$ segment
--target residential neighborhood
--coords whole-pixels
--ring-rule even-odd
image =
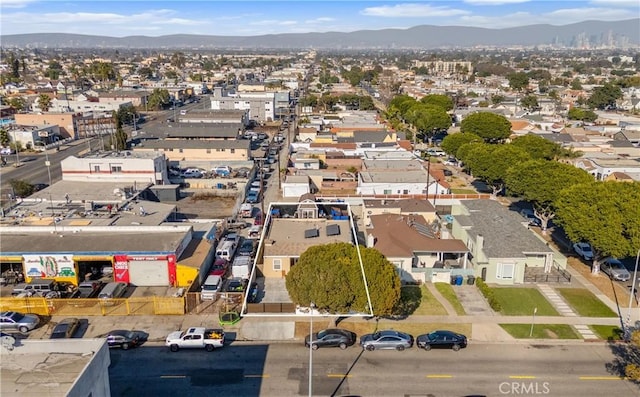
[[[637,273],[640,244],[640,64],[637,48],[564,49],[544,48],[477,48],[461,50],[346,51],[299,48],[294,50],[108,49],[63,50],[3,47],[0,68],[0,206],[0,283],[4,354],[19,350],[16,340],[48,339],[61,324],[64,350],[97,352],[89,361],[99,375],[75,368],[73,374],[99,385],[80,392],[69,387],[59,395],[109,395],[109,347],[165,346],[177,357],[190,347],[225,351],[241,342],[299,342],[312,354],[317,347],[334,346],[350,352],[357,338],[365,354],[383,354],[372,350],[446,347],[462,355],[476,343],[592,341],[633,347],[640,332],[640,277]],[[5,334],[5,319],[15,313],[36,316],[36,326],[16,325],[17,333]],[[608,373],[637,393],[631,369]],[[248,370],[236,382],[260,375]],[[309,389],[312,396],[312,363],[309,357]],[[83,341],[72,347],[71,336]]]

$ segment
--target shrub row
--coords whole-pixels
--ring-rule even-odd
[[[491,308],[496,312],[500,312],[502,309],[501,304],[495,296],[492,289],[479,277],[476,281],[477,286],[483,295],[487,300]]]

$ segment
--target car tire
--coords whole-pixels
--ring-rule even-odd
[[[398,345],[396,348],[397,351],[404,351],[405,349],[406,348],[402,345]]]
[[[313,351],[314,349],[314,351],[318,349],[320,347],[316,344],[312,344],[311,347]]]
[[[174,344],[170,345],[170,351],[173,352],[177,352],[179,350],[179,346],[177,344]]]
[[[367,351],[373,351],[375,350],[375,346],[373,345],[367,345],[366,348]]]
[[[455,343],[452,347],[452,350],[455,351],[459,351],[460,349],[460,345],[456,344]]]
[[[28,327],[25,326],[21,326],[18,328],[19,332],[23,333],[27,333],[29,331]]]
[[[214,350],[214,346],[211,344],[207,344],[205,348],[207,350],[205,351],[212,352]]]
[[[128,343],[123,343],[122,346],[121,346],[123,350],[128,350],[130,346]]]
[[[348,346],[344,343],[340,343],[339,346],[339,347],[341,350],[345,350],[347,347]]]

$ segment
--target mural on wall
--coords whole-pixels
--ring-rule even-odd
[[[50,278],[59,277],[75,277],[76,275],[75,268],[72,255],[24,255],[23,259],[25,274],[28,277]]]

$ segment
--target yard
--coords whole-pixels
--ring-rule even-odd
[[[581,288],[558,288],[557,291],[573,309],[579,316],[588,317],[617,317],[616,313],[614,312],[587,289]]]
[[[434,283],[435,287],[439,292],[453,307],[458,315],[465,315],[466,313],[462,305],[459,301],[457,296],[451,285],[446,283]]]
[[[532,315],[535,309],[538,316],[559,316],[559,314],[537,289],[533,288],[490,287],[494,296],[501,306],[501,314],[506,315],[520,316],[525,315]]]
[[[570,325],[562,324],[534,324],[532,335],[531,332],[531,324],[501,324],[499,325],[512,336],[517,339],[579,339],[581,338],[577,333]]]
[[[599,339],[611,341],[618,340],[623,340],[623,332],[621,328],[617,326],[605,325],[591,325],[589,326],[592,330],[599,338]]]
[[[401,299],[403,302],[407,302],[407,306],[414,310],[407,310],[405,314],[408,315],[448,315],[446,310],[425,286],[402,286]],[[418,306],[414,308],[412,304],[408,302],[414,302]]]

